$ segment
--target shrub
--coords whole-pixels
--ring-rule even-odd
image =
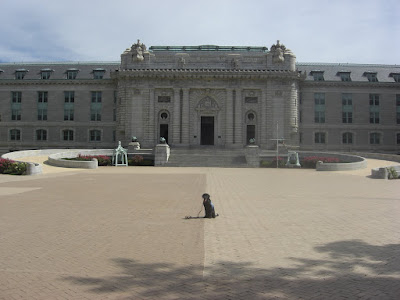
[[[397,179],[399,178],[395,169],[396,168],[390,167],[388,169],[387,167],[388,173],[388,179]]]
[[[260,167],[267,168],[276,168],[277,164],[277,159],[275,156],[271,161],[267,160],[262,160],[260,163]],[[285,167],[285,162],[283,158],[282,157],[278,157],[278,167],[280,168]]]
[[[136,166],[151,165],[150,163],[149,165],[149,160],[144,160],[143,156],[139,155],[135,155],[130,159],[128,159],[128,165],[132,166]]]
[[[96,156],[88,155],[80,155],[79,153],[78,157],[74,158],[71,159],[73,160],[86,161],[90,161],[94,158],[96,158],[98,161],[98,165],[101,166],[109,166],[112,164],[112,160],[111,157],[103,155],[94,155]]]
[[[15,175],[22,175],[26,173],[27,165],[26,163],[20,162],[16,162],[12,160],[8,159],[0,159],[0,173],[4,174]]]
[[[0,173],[4,173],[5,170],[9,169],[14,162],[13,160],[0,158]]]

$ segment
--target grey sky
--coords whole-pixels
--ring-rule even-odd
[[[400,0],[287,0],[283,1],[251,0],[204,0],[200,1],[180,0],[154,0],[150,1],[124,0],[0,0],[0,10],[2,17],[2,25],[0,29],[0,62],[61,61],[118,61],[121,53],[139,39],[148,46],[155,45],[211,45],[265,46],[269,48],[278,40],[294,52],[299,62],[329,62],[385,64],[400,64]]]

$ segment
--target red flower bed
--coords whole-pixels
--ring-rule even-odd
[[[340,161],[341,160],[335,157],[325,157],[315,156],[311,156],[309,157],[304,157],[300,159],[300,163],[303,168],[316,168],[316,165],[318,161],[322,161],[324,163],[339,163]]]

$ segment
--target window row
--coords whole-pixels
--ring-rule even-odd
[[[91,121],[101,121],[102,103],[102,91],[91,91],[90,118]],[[75,109],[74,105],[75,99],[75,91],[64,91],[64,121],[74,121],[74,113]],[[37,120],[42,121],[46,121],[48,112],[48,91],[40,91],[36,94],[38,95],[37,102]],[[12,92],[11,101],[11,120],[16,121],[21,121],[21,114],[22,110],[21,106],[22,100],[22,92]],[[113,112],[113,121],[116,121],[116,110],[114,107]],[[114,105],[116,102],[116,94],[114,100]]]
[[[325,101],[325,93],[314,93],[314,123],[325,123],[325,116],[326,112]],[[369,124],[380,124],[380,94],[369,94]],[[342,123],[353,123],[353,107],[352,94],[348,93],[344,93],[342,96]],[[398,93],[396,96],[396,124],[400,124],[400,96]],[[302,113],[300,110],[300,122],[302,122]]]
[[[382,133],[376,132],[373,132],[369,133],[369,144],[374,145],[378,145],[382,144]],[[327,144],[327,133],[325,132],[315,132],[314,135],[314,143],[317,144]],[[355,139],[354,138],[354,133],[350,132],[346,132],[342,133],[342,144],[346,144],[349,145],[354,144]],[[400,146],[400,133],[396,133],[396,144]]]
[[[102,132],[101,130],[93,129],[88,132],[88,140],[92,142],[98,142],[102,141]],[[64,141],[75,141],[74,130],[68,129],[66,129],[61,131],[61,140]],[[45,129],[39,129],[35,131],[35,137],[36,141],[47,141],[48,139],[48,131]],[[21,130],[19,129],[10,129],[9,132],[9,137],[10,141],[21,141]],[[115,141],[115,130],[113,133],[113,141]]]
[[[351,75],[351,71],[340,71],[336,73],[336,76],[340,77],[341,81],[345,82],[349,82],[352,81]],[[324,71],[318,70],[312,70],[309,75],[312,76],[314,81],[325,81],[324,75]],[[369,82],[378,82],[378,79],[377,72],[368,71],[363,73],[363,77],[366,77]],[[393,78],[394,82],[400,82],[400,73],[391,73],[390,72],[389,77]]]
[[[39,79],[47,80],[52,78],[53,73],[55,70],[47,68],[43,69],[37,74]],[[64,79],[72,80],[76,79],[80,69],[71,68],[66,70],[63,74],[64,74]],[[106,70],[102,68],[96,68],[91,71],[90,74],[92,74],[92,78],[95,79],[103,79],[105,74]],[[26,74],[30,71],[26,69],[17,69],[14,73],[16,81],[17,80],[22,80],[26,78]],[[53,78],[56,79],[60,79],[58,78]]]

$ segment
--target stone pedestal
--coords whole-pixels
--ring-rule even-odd
[[[260,164],[259,151],[259,146],[257,145],[247,145],[245,149],[245,156],[247,164],[249,167],[258,168]]]
[[[140,143],[138,142],[130,142],[128,146],[128,152],[134,152],[136,150],[140,150]]]
[[[154,165],[157,166],[161,166],[165,165],[168,161],[170,154],[170,148],[168,144],[157,144],[155,147],[155,158]]]

